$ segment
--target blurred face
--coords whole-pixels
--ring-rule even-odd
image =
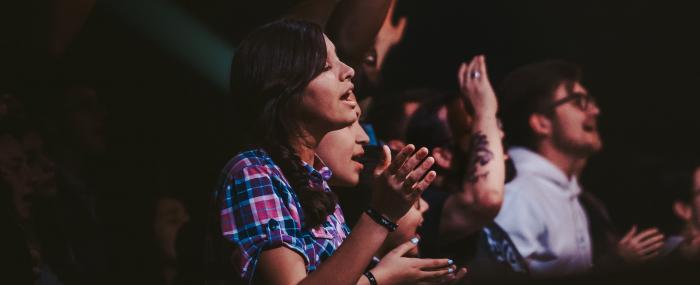
[[[554,145],[564,152],[574,154],[580,156],[587,156],[598,151],[602,148],[602,143],[598,131],[597,122],[597,118],[600,113],[598,106],[592,102],[588,104],[587,108],[583,109],[576,102],[576,100],[571,100],[557,107],[554,110],[552,122],[552,132],[551,139]],[[555,91],[554,101],[560,100],[570,95],[563,82]],[[583,96],[589,96],[587,91],[580,83],[576,82],[571,93]]]
[[[325,135],[317,147],[316,152],[331,170],[333,173],[329,185],[349,187],[358,185],[360,173],[363,168],[363,164],[355,160],[365,154],[363,147],[369,142],[369,138],[357,119],[352,125],[338,130],[332,131]],[[359,118],[360,114],[359,105],[356,108],[356,118]]]
[[[32,192],[30,185],[30,178],[26,161],[21,144],[12,135],[2,135],[0,138],[0,179],[4,180],[10,186],[12,191],[14,204],[20,219],[25,220],[29,219],[31,203],[30,196]]]
[[[104,133],[105,117],[105,113],[100,105],[97,95],[93,89],[89,88],[78,87],[70,89],[66,92],[65,96],[68,114],[67,115],[67,126],[72,133],[74,139],[78,146],[89,152],[96,153],[101,153],[106,149],[106,145]]]
[[[398,228],[395,232],[391,232],[386,239],[384,244],[386,248],[392,249],[406,242],[412,238],[417,236],[417,229],[423,224],[423,214],[427,211],[429,207],[426,201],[420,198],[418,202],[397,222]],[[418,248],[416,247],[406,254],[409,256],[419,256]]]
[[[376,85],[379,81],[379,76],[386,56],[393,47],[401,41],[406,25],[406,17],[401,17],[395,26],[392,22],[396,1],[392,1],[392,2],[382,25],[375,38],[374,46],[363,56],[362,67],[370,82]]]
[[[335,48],[328,38],[325,37],[327,53],[326,65],[323,71],[307,85],[301,100],[300,114],[302,126],[307,130],[324,133],[346,127],[352,124],[356,119],[356,113],[354,109],[358,103],[354,100],[353,91],[353,85],[350,81],[354,75],[354,70],[340,61],[335,52]]]
[[[189,220],[189,216],[182,202],[174,198],[169,197],[165,197],[158,200],[156,204],[156,214],[154,224],[154,229],[157,241],[161,249],[161,253],[168,259],[173,260],[176,258],[175,249],[175,245],[177,233],[181,226]]]
[[[37,131],[31,131],[26,133],[22,139],[22,143],[28,167],[29,174],[31,178],[35,194],[45,196],[53,196],[56,192],[56,174],[54,170],[55,165],[48,157],[45,153],[43,145],[43,138]]]

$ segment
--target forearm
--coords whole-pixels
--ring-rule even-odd
[[[365,282],[362,274],[365,270],[372,258],[386,238],[388,230],[375,222],[365,214],[362,214],[351,234],[343,243],[334,254],[321,264],[317,270],[308,275],[300,284],[363,284],[357,282]]]
[[[373,44],[376,36],[382,25],[391,4],[392,0],[357,0],[353,1],[344,1],[340,2],[334,12],[327,26],[327,32],[335,44],[339,52],[344,56],[343,60],[352,66],[356,66],[360,63],[365,52],[367,52]]]
[[[505,167],[503,155],[503,151],[497,119],[494,112],[484,112],[475,114],[472,126],[466,167],[461,191],[453,194],[446,200],[442,213],[440,228],[440,232],[444,235],[456,238],[462,237],[472,233],[491,221],[497,215],[502,203],[505,177]]]
[[[466,168],[465,177],[461,193],[464,201],[469,201],[473,200],[477,205],[494,206],[502,204],[505,176],[505,171],[504,154],[498,122],[495,112],[476,113],[471,134],[471,146],[468,164]],[[469,198],[474,196],[474,200]]]

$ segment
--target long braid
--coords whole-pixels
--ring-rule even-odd
[[[319,191],[311,188],[310,183],[310,177],[300,158],[287,143],[269,147],[270,154],[275,162],[280,168],[300,200],[304,216],[302,220],[304,223],[303,228],[314,228],[322,224],[326,219],[326,217],[334,212],[337,201],[336,195],[332,192]]]
[[[306,86],[324,70],[327,57],[325,38],[321,27],[304,21],[286,19],[265,26],[254,32],[241,43],[231,64],[231,91],[236,101],[238,122],[250,136],[250,146],[264,148],[279,167],[299,199],[303,212],[302,227],[307,228],[315,228],[325,221],[328,215],[334,212],[337,199],[333,193],[312,189],[310,177],[299,156],[291,146],[291,138],[297,138],[300,130],[298,112]]]

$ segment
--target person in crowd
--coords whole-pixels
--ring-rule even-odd
[[[561,61],[548,61],[524,66],[509,74],[502,84],[500,92],[505,133],[513,146],[508,153],[515,165],[517,176],[506,187],[503,206],[495,221],[505,229],[519,251],[525,257],[532,275],[540,277],[581,273],[589,271],[594,265],[593,249],[589,218],[600,207],[584,209],[578,177],[589,157],[603,148],[598,129],[599,106],[581,83],[580,69],[573,64]],[[635,260],[646,260],[658,252],[658,245],[663,236],[655,229],[640,231],[633,227],[624,238],[614,240],[618,243],[612,247],[618,252],[626,252],[618,256]],[[638,247],[640,241],[644,246]]]
[[[700,166],[697,166],[692,172],[680,174],[672,179],[669,191],[673,194],[674,198],[672,209],[676,217],[681,221],[682,225],[680,230],[677,234],[668,237],[660,254],[674,259],[691,260],[700,260]]]
[[[71,254],[62,225],[65,223],[58,210],[56,173],[52,159],[47,155],[45,142],[39,118],[32,117],[29,108],[25,108],[24,102],[17,97],[9,101],[14,102],[7,115],[0,120],[0,124],[4,134],[4,141],[3,151],[11,156],[4,156],[13,166],[9,168],[5,168],[8,182],[12,185],[14,201],[14,208],[17,214],[18,220],[30,249],[38,282],[42,284],[57,284],[78,282],[79,278],[77,274],[78,270]]]
[[[160,279],[165,284],[169,285],[174,284],[177,274],[176,240],[178,232],[183,225],[188,222],[190,218],[183,202],[177,198],[169,195],[162,195],[156,199],[154,207],[153,230],[153,235],[158,248],[159,257],[158,261],[161,274]]]
[[[337,58],[333,45],[318,25],[296,20],[282,20],[261,27],[242,41],[233,60],[231,70],[231,87],[236,103],[241,133],[247,135],[251,148],[237,154],[225,167],[216,192],[219,232],[232,246],[231,259],[235,270],[245,282],[261,284],[312,284],[323,283],[344,284],[391,284],[409,281],[437,281],[455,275],[448,259],[428,260],[386,260],[370,271],[365,270],[372,256],[379,248],[389,232],[396,228],[394,222],[406,213],[434,178],[436,173],[428,171],[433,162],[426,149],[415,150],[414,146],[407,146],[392,160],[387,148],[385,161],[377,170],[378,189],[369,209],[359,220],[351,235],[333,195],[326,183],[330,173],[322,161],[315,156],[314,150],[321,138],[329,132],[349,126],[357,119],[351,80],[355,72]]]
[[[364,147],[369,143],[369,138],[357,119],[351,126],[330,132],[321,140],[316,149],[316,153],[323,160],[333,173],[328,185],[335,187],[355,187],[360,183],[363,167],[362,158],[365,154]],[[412,246],[403,256],[416,258],[420,256],[416,242],[420,240],[417,230],[423,224],[423,214],[427,211],[429,206],[426,201],[420,198],[401,219],[397,221],[398,229],[394,232],[390,233],[373,259],[371,266],[375,266],[385,256],[397,248],[408,241],[413,241]],[[359,203],[348,203],[342,200],[344,209],[351,207],[367,207]],[[461,268],[455,277],[456,281],[460,279],[466,274],[466,268]],[[361,114],[359,104],[357,108],[359,118]],[[356,191],[356,189],[348,189],[345,191]]]
[[[458,72],[461,94],[458,98],[449,98],[435,91],[431,92],[433,100],[425,102],[413,113],[407,125],[406,142],[429,147],[434,158],[438,177],[423,195],[430,207],[421,231],[424,241],[421,245],[421,253],[427,257],[446,255],[455,259],[458,264],[468,264],[472,270],[470,278],[474,280],[522,278],[527,276],[527,267],[507,235],[493,220],[501,206],[506,170],[502,144],[503,135],[496,117],[496,97],[487,75],[485,58],[481,55],[473,58],[471,62],[463,64]],[[486,176],[475,180],[473,172],[475,167],[480,168]],[[460,112],[455,111],[454,104],[462,104]],[[466,138],[468,144],[459,143]]]
[[[22,200],[23,194],[28,192],[30,182],[26,178],[26,168],[21,150],[21,145],[12,133],[0,123],[0,196],[3,205],[1,219],[3,230],[4,240],[2,249],[3,253],[1,260],[1,265],[4,271],[1,280],[16,282],[21,282],[25,284],[34,284],[38,281],[40,272],[37,252],[34,245],[30,244],[30,239],[25,230],[29,212],[28,205]]]

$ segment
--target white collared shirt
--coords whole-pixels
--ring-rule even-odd
[[[575,177],[569,180],[563,172],[548,160],[534,152],[522,147],[514,147],[509,150],[509,155],[517,169],[517,177],[505,186],[505,196],[502,208],[495,221],[507,232],[521,254],[526,260],[533,276],[551,276],[581,273],[590,269],[592,265],[592,250],[587,217],[578,199],[581,189]]]

